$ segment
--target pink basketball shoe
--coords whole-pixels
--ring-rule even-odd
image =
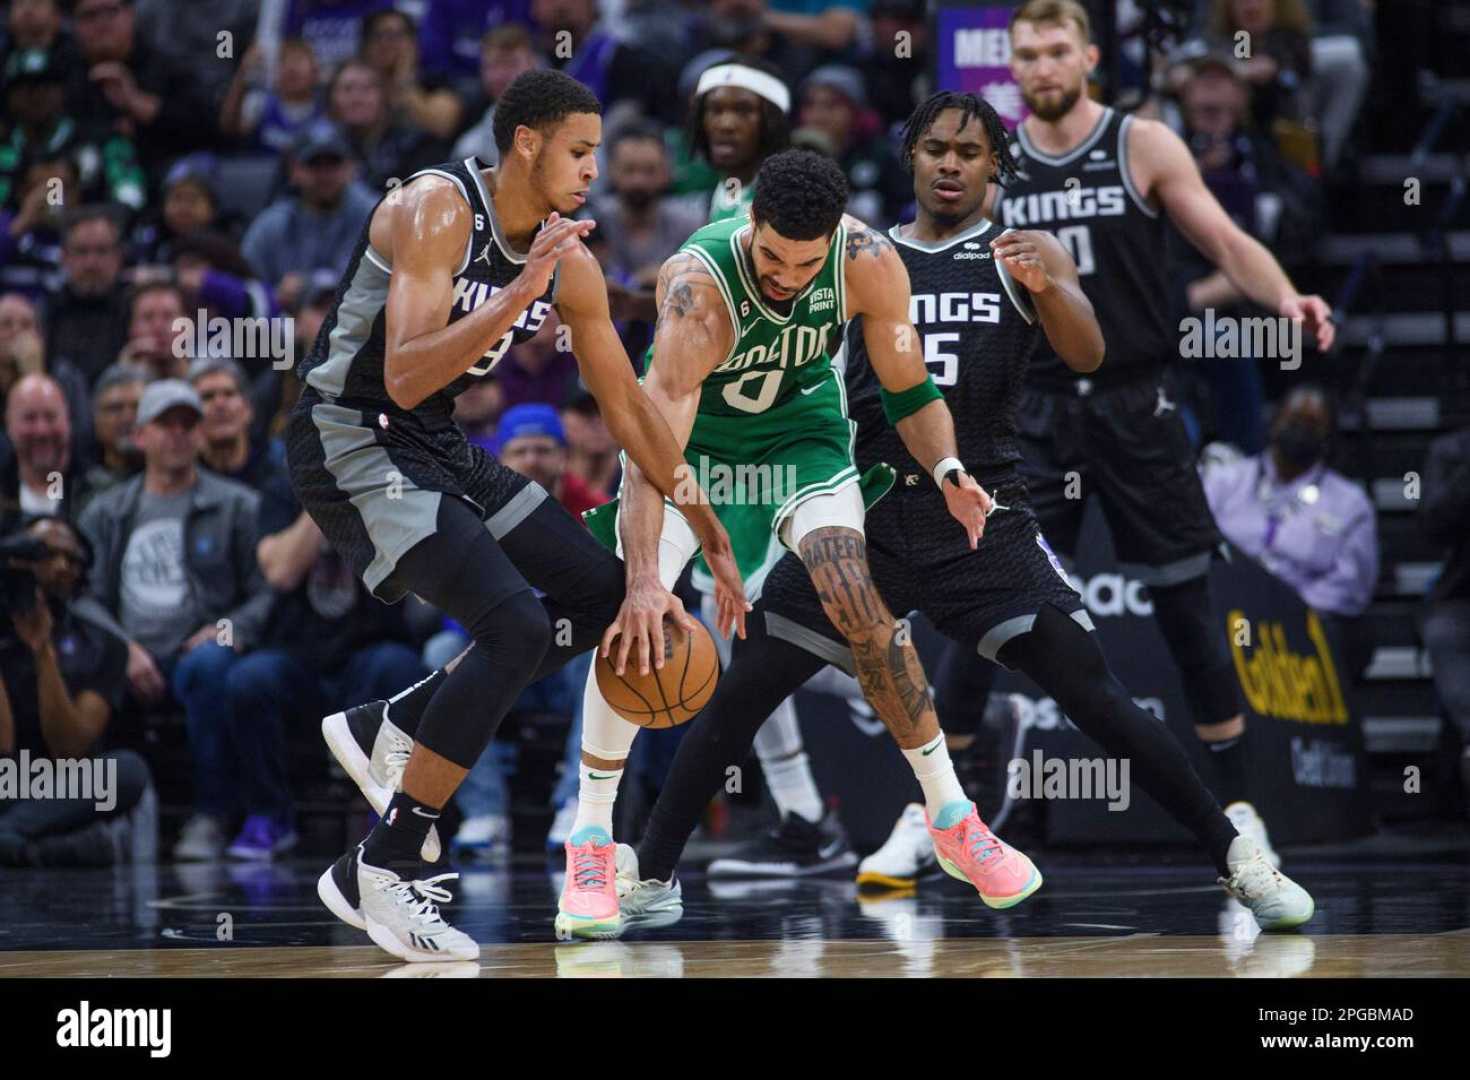
[[[566,843],[567,869],[554,926],[557,940],[568,941],[578,938],[602,939],[619,937],[621,930],[621,917],[616,888],[615,845],[610,835],[600,827],[590,826],[575,833]]]
[[[941,867],[950,875],[973,885],[986,905],[994,909],[1005,909],[1020,903],[1038,889],[1044,879],[1027,855],[1001,841],[979,817],[974,803],[956,801],[943,807],[937,819],[931,821],[926,810],[925,818]]]

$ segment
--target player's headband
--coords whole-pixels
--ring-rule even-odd
[[[737,63],[728,63],[709,68],[701,76],[696,87],[696,96],[701,96],[712,89],[725,86],[734,86],[748,90],[777,106],[784,113],[790,113],[790,92],[780,79],[757,69]]]

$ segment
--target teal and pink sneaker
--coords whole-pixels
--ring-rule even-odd
[[[601,939],[618,937],[622,930],[620,908],[616,888],[616,846],[607,831],[597,826],[588,826],[574,833],[566,842],[567,869],[554,926],[557,940],[568,941],[578,938]]]
[[[1042,875],[1026,855],[1000,840],[980,818],[973,801],[957,801],[944,805],[936,819],[930,820],[926,810],[925,819],[941,866],[950,876],[973,884],[986,905],[994,909],[1004,909],[1016,905],[1036,891],[1043,882]]]

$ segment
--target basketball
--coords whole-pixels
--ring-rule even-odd
[[[640,674],[631,651],[623,675],[617,675],[610,658],[598,657],[595,662],[598,687],[611,708],[626,720],[644,727],[658,729],[678,726],[693,718],[709,701],[718,680],[719,666],[714,643],[708,630],[700,623],[691,634],[665,620],[663,628],[664,665],[662,669],[651,668],[647,675]]]

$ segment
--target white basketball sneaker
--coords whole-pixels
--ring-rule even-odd
[[[385,814],[394,793],[401,789],[402,776],[413,748],[413,739],[387,719],[388,701],[378,700],[327,716],[322,721],[323,737],[334,758],[356,784],[379,817]],[[420,852],[425,862],[439,862],[442,848],[437,826],[430,828]]]
[[[376,945],[400,959],[412,962],[471,961],[479,959],[479,945],[467,935],[451,926],[440,915],[437,905],[451,901],[452,894],[438,883],[457,878],[458,874],[448,873],[421,880],[406,880],[390,869],[372,866],[362,861],[361,845],[350,856],[356,864],[356,882],[359,902],[358,911],[366,931]],[[330,869],[319,884],[319,894],[327,901],[327,881],[335,883]]]
[[[681,883],[675,878],[667,882],[640,878],[637,851],[628,844],[618,844],[616,848],[616,889],[624,926],[640,926],[646,928],[654,928],[672,925],[682,919],[683,911]]]
[[[1243,801],[1236,801],[1226,806],[1222,811],[1235,827],[1240,835],[1249,837],[1257,842],[1273,867],[1279,869],[1281,865],[1281,858],[1271,845],[1265,824],[1251,803]]]
[[[1315,908],[1313,899],[1308,892],[1271,865],[1259,843],[1248,836],[1240,835],[1232,842],[1227,852],[1227,864],[1231,872],[1230,877],[1217,879],[1228,894],[1249,909],[1263,931],[1287,930],[1300,926],[1312,918]]]
[[[861,887],[900,889],[913,887],[921,875],[938,869],[938,859],[929,832],[922,804],[912,803],[905,807],[887,840],[879,849],[860,862],[856,882]]]

